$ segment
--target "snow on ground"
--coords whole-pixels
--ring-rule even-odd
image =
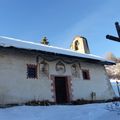
[[[93,104],[83,105],[73,106],[69,105],[63,106],[62,105],[60,106],[56,105],[52,106],[35,106],[37,107],[31,106],[22,106],[0,109],[0,120],[120,120],[120,115],[116,112],[110,111],[106,109],[106,104],[104,103],[102,104]]]
[[[115,91],[116,96],[119,96],[118,90],[116,82],[117,80],[119,84],[118,83],[120,89],[120,80],[112,79],[110,81],[114,91]]]
[[[107,106],[112,104],[110,103],[103,103],[101,104],[96,104],[78,105],[74,105],[76,106],[70,105],[62,105],[44,106],[19,106],[8,108],[0,108],[0,120],[120,120],[120,107],[118,111],[111,110],[107,110]],[[112,85],[114,90],[115,90],[116,94],[118,95],[115,81],[111,80]],[[119,110],[119,114],[118,112]]]
[[[0,120],[120,120],[120,107],[118,111],[111,110],[107,110],[107,106],[112,104],[110,103],[103,103],[101,104],[96,104],[78,105],[74,106],[72,105],[62,105],[44,106],[19,106],[8,108],[0,108]],[[113,80],[111,80],[112,85],[114,90],[115,90],[116,94],[118,95],[116,84],[117,83]]]
[[[107,110],[107,106],[112,103],[104,103],[100,104],[95,104],[79,105],[75,106],[71,105],[62,105],[44,106],[20,106],[8,108],[0,108],[0,120],[120,120],[120,115],[117,111],[113,111]],[[118,96],[118,91],[116,85],[116,80],[111,80],[112,86],[117,96]],[[119,112],[120,114],[120,109]]]

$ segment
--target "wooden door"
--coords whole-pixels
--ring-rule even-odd
[[[68,92],[69,94],[68,85],[67,78],[65,77],[55,77],[55,89],[56,99],[56,103],[59,104],[63,104],[68,102],[69,100],[69,96]]]

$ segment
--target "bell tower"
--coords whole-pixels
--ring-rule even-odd
[[[90,54],[90,52],[87,40],[85,37],[80,36],[76,36],[73,40],[71,45],[70,48],[71,49],[78,52],[86,54]]]

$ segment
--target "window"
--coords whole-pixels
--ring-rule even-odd
[[[37,78],[37,65],[27,64],[27,78],[33,78],[33,79]]]
[[[90,80],[90,77],[89,70],[82,70],[83,79],[86,80]]]

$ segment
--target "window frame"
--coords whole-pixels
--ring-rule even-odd
[[[38,72],[37,65],[33,64],[27,64],[27,75],[27,79],[38,79]],[[31,77],[28,69],[31,69],[29,68],[34,68],[35,70],[35,71],[34,75],[35,73],[34,78],[32,75]]]

